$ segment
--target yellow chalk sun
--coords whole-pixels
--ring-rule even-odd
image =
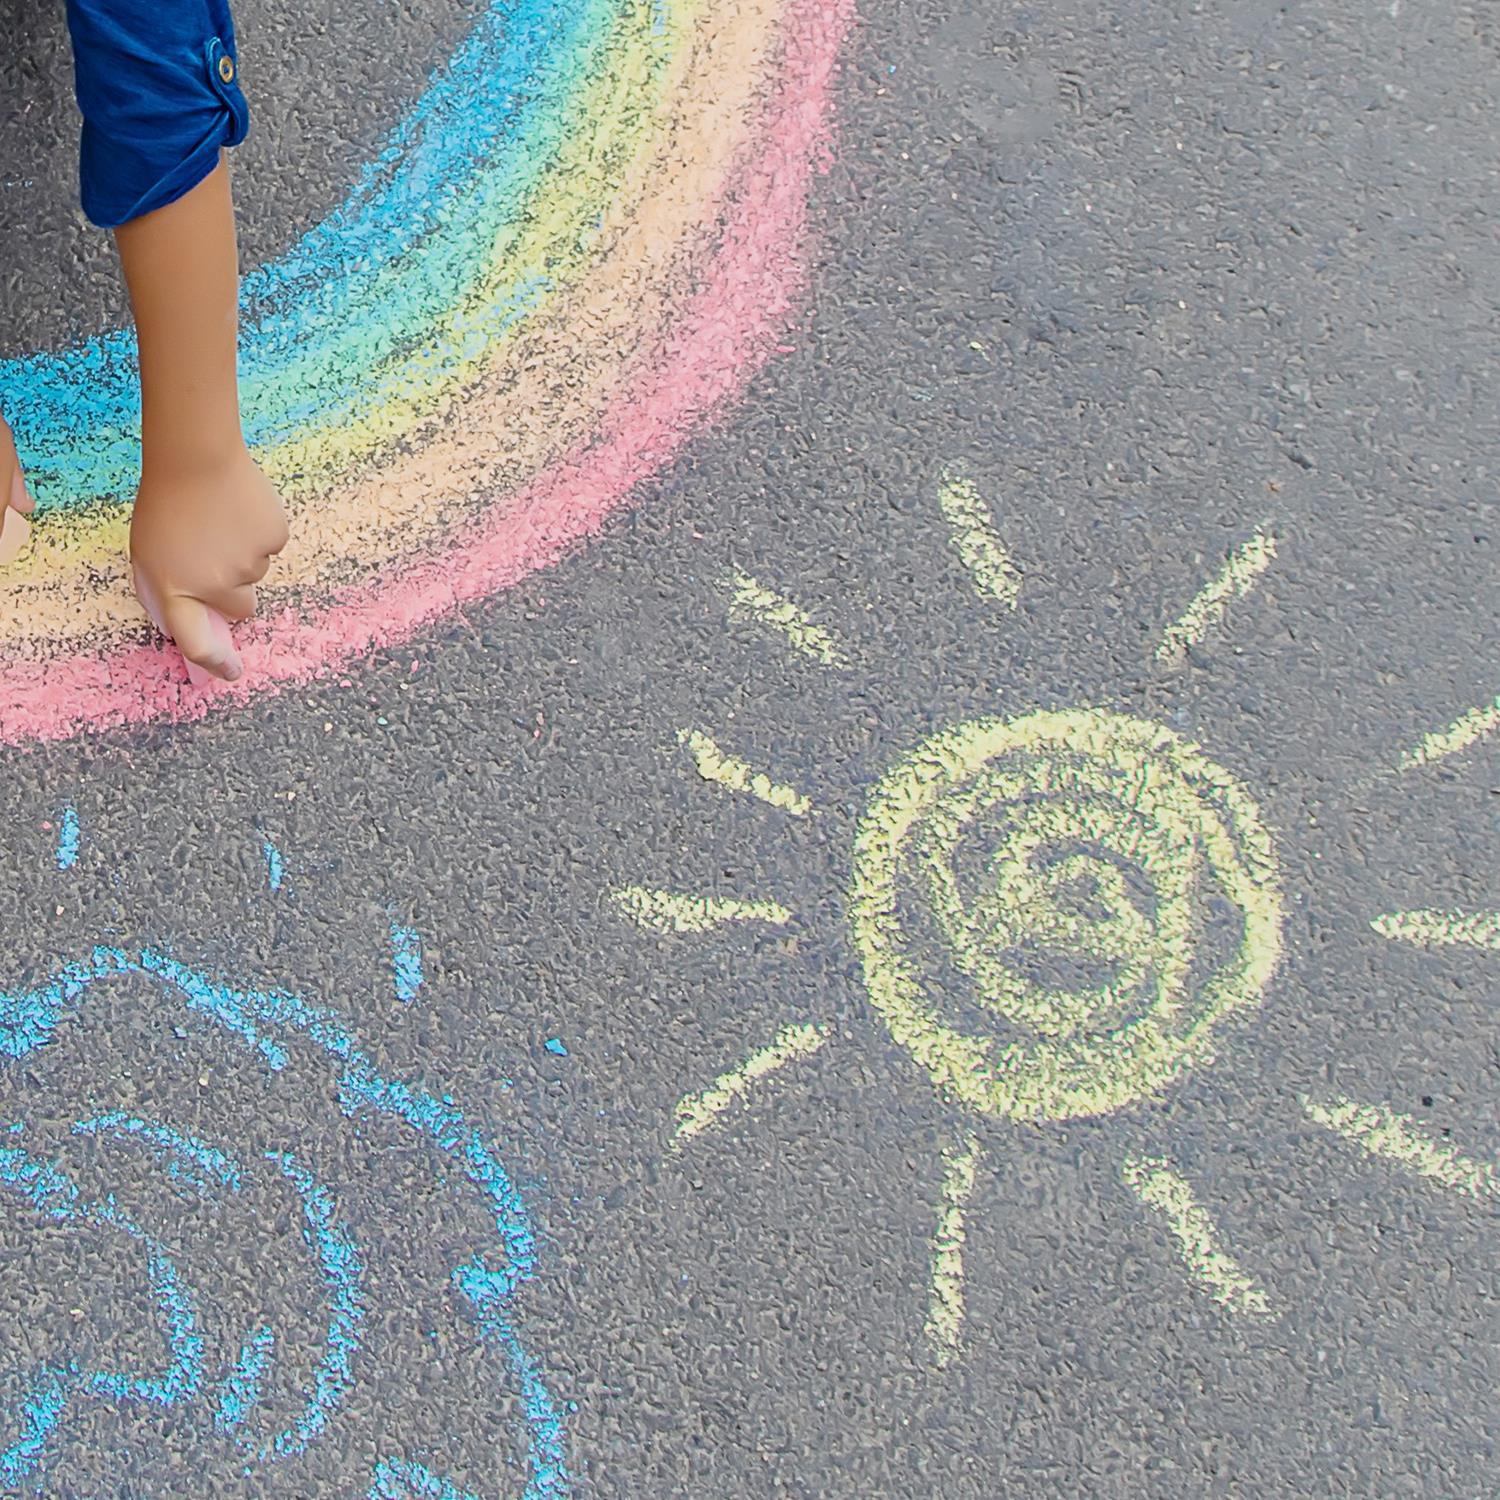
[[[886,1031],[968,1121],[947,1153],[939,1183],[926,1332],[940,1364],[961,1348],[967,1212],[983,1156],[983,1122],[1044,1122],[1103,1115],[1163,1094],[1190,1070],[1208,1064],[1228,1019],[1258,1006],[1281,960],[1283,900],[1274,843],[1249,788],[1198,745],[1160,724],[1095,706],[962,722],[925,739],[869,790],[852,851],[846,913],[870,1000]],[[1222,1245],[1210,1214],[1166,1157],[1123,1151],[1120,1178],[1169,1233],[1192,1281],[1229,1314],[1274,1317],[1273,1299]],[[1367,1151],[1469,1198],[1500,1199],[1500,1172],[1465,1156],[1383,1105],[1334,1097],[1302,1100],[1308,1118]],[[816,1021],[792,1020],[765,1046],[678,1103],[674,1148],[694,1143],[772,1074],[821,1050],[831,1032]],[[936,497],[958,558],[987,602],[1013,610],[1025,578],[1008,553],[974,484],[950,475]],[[1161,636],[1153,660],[1170,671],[1268,571],[1276,555],[1276,538],[1261,530],[1238,546]],[[657,934],[701,934],[733,922],[787,923],[792,913],[774,901],[736,901],[631,885],[613,892],[620,915]],[[725,581],[730,615],[778,632],[792,650],[838,671],[853,655],[798,605],[739,572]],[[704,728],[679,731],[700,776],[727,791],[756,797],[783,816],[816,817],[813,800],[725,750]],[[1382,936],[1427,946],[1500,947],[1500,914],[1429,911],[1379,914],[1370,923]],[[1500,725],[1489,709],[1469,713],[1401,759],[1407,772],[1464,749]]]
[[[1096,709],[964,724],[927,742],[875,788],[856,841],[850,917],[870,996],[893,1036],[955,1097],[979,1114],[1038,1120],[1101,1114],[1160,1090],[1206,1053],[1216,1021],[1258,1000],[1280,953],[1281,907],[1271,843],[1246,792],[1193,746],[1157,725]],[[900,917],[903,884],[922,885],[945,948],[972,982],[972,996],[989,1015],[990,1034],[966,1035],[940,1020],[945,997],[926,981]],[[1239,928],[1223,961],[1206,977],[1193,968],[1210,889],[1233,909]],[[1038,971],[1063,961],[1072,982],[1051,983]],[[1130,875],[1145,875],[1150,889],[1132,889]]]

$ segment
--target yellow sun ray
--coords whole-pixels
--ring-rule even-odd
[[[954,544],[961,560],[972,576],[980,592],[994,602],[1011,609],[1016,608],[1023,577],[995,532],[990,512],[974,485],[967,479],[950,474],[945,476],[939,492],[939,504],[951,527]]]
[[[1500,727],[1500,696],[1489,705],[1477,707],[1462,716],[1444,729],[1427,735],[1414,749],[1403,754],[1400,763],[1401,769],[1412,769],[1460,752]]]
[[[841,668],[847,665],[847,657],[828,632],[814,622],[792,601],[776,593],[742,572],[734,570],[729,578],[733,589],[731,613],[752,620],[776,631],[785,637],[794,649],[826,666]]]
[[[940,1216],[934,1237],[929,1308],[926,1333],[937,1364],[944,1365],[958,1353],[965,1312],[963,1253],[965,1238],[965,1210],[974,1189],[980,1148],[975,1137],[968,1135],[960,1146],[945,1153],[945,1171],[940,1200]]]
[[[1184,612],[1165,633],[1155,653],[1157,661],[1168,663],[1180,661],[1189,646],[1197,644],[1225,612],[1230,602],[1247,594],[1269,567],[1276,555],[1276,539],[1262,530],[1257,532],[1231,554],[1218,574],[1196,594]]]
[[[830,1033],[829,1027],[813,1023],[792,1023],[782,1028],[769,1045],[753,1053],[739,1066],[720,1075],[706,1091],[683,1097],[676,1109],[677,1125],[673,1145],[680,1146],[714,1123],[722,1113],[747,1093],[754,1084],[793,1061],[811,1056],[824,1044]]]
[[[660,933],[702,933],[727,924],[750,921],[782,926],[791,919],[791,912],[777,903],[768,901],[746,901],[701,896],[639,886],[613,888],[609,895],[622,913],[643,928]]]
[[[1300,1102],[1310,1118],[1376,1157],[1397,1163],[1453,1191],[1478,1199],[1500,1198],[1500,1176],[1491,1164],[1463,1156],[1442,1141],[1434,1139],[1411,1118],[1381,1105],[1362,1104],[1337,1094],[1322,1102],[1304,1096]]]
[[[1415,910],[1383,914],[1372,919],[1371,927],[1383,936],[1425,948],[1449,946],[1466,946],[1500,951],[1500,912],[1463,913],[1458,911]]]
[[[1219,1246],[1217,1232],[1207,1212],[1195,1201],[1189,1184],[1165,1159],[1128,1156],[1123,1165],[1124,1180],[1145,1204],[1161,1214],[1178,1243],[1179,1253],[1191,1276],[1227,1311],[1248,1316],[1271,1316],[1270,1300],[1256,1282]]]
[[[797,816],[808,816],[813,809],[810,800],[794,789],[774,782],[742,760],[726,754],[708,734],[698,730],[682,730],[678,738],[690,750],[699,773],[703,778],[731,790],[747,793],[770,805]]]

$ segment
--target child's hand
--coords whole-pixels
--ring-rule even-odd
[[[137,493],[130,531],[130,553],[143,603],[148,592],[159,602],[162,626],[189,660],[225,681],[237,681],[243,669],[236,653],[216,636],[207,611],[210,607],[230,620],[243,620],[256,612],[255,587],[289,537],[280,497],[244,446],[235,446],[220,459],[178,470],[160,464],[146,467]]]
[[[4,419],[0,417],[0,566],[11,561],[25,543],[30,528],[23,518],[33,510],[33,501],[27,492],[11,430]]]

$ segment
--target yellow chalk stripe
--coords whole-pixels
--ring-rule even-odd
[[[958,1352],[965,1305],[962,1253],[965,1240],[965,1209],[974,1189],[979,1147],[972,1135],[965,1140],[961,1148],[945,1152],[945,1171],[940,1200],[940,1216],[934,1237],[929,1316],[925,1330],[938,1364],[944,1364]]]
[[[677,1126],[673,1144],[679,1145],[695,1136],[716,1120],[728,1107],[747,1093],[752,1085],[791,1062],[811,1055],[823,1045],[829,1034],[829,1027],[809,1023],[792,1023],[782,1028],[770,1045],[752,1054],[738,1067],[720,1075],[708,1090],[682,1098],[676,1109]]]
[[[980,591],[995,602],[1012,609],[1016,606],[1023,577],[994,531],[991,513],[971,481],[954,475],[946,475],[939,492],[939,504],[952,530],[954,544],[963,563],[973,577]]]
[[[725,754],[711,737],[701,731],[684,730],[679,733],[679,740],[690,749],[701,777],[730,789],[750,794],[773,806],[798,816],[806,816],[813,810],[810,801],[792,788],[775,783],[739,759]]]
[[[748,575],[735,570],[730,577],[734,591],[731,611],[770,627],[785,636],[795,649],[825,665],[839,667],[846,665],[845,657],[828,633],[809,619],[807,615],[789,600],[766,588]]]
[[[1416,910],[1380,915],[1371,921],[1372,928],[1385,937],[1427,948],[1445,946],[1470,946],[1500,951],[1500,912],[1474,913],[1470,914],[1454,911]]]
[[[1214,1226],[1206,1211],[1195,1201],[1189,1184],[1164,1159],[1129,1156],[1123,1164],[1124,1181],[1144,1202],[1164,1217],[1179,1246],[1179,1253],[1194,1280],[1201,1284],[1213,1299],[1227,1310],[1241,1315],[1268,1316],[1272,1311],[1266,1295],[1226,1252],[1220,1250]]]
[[[1492,704],[1471,710],[1446,728],[1426,736],[1418,746],[1401,757],[1401,768],[1408,769],[1430,763],[1461,751],[1500,728],[1500,696]]]
[[[612,889],[611,897],[624,914],[643,928],[661,933],[700,933],[728,923],[756,921],[779,925],[790,921],[791,912],[774,902],[750,902],[682,894],[639,886]]]
[[[1452,1190],[1477,1199],[1500,1197],[1500,1177],[1492,1165],[1465,1157],[1441,1141],[1432,1139],[1413,1119],[1382,1106],[1361,1104],[1340,1095],[1322,1102],[1305,1097],[1301,1100],[1304,1110],[1315,1121],[1373,1155],[1393,1161]]]
[[[1180,658],[1187,647],[1197,643],[1222,616],[1231,601],[1247,594],[1277,555],[1275,537],[1258,532],[1230,555],[1220,572],[1195,596],[1179,619],[1167,630],[1155,654],[1158,661],[1168,662]]]

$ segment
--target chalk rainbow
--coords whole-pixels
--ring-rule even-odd
[[[248,439],[291,507],[295,535],[255,620],[237,633],[248,674],[242,684],[190,690],[178,659],[154,638],[129,590],[123,550],[139,453],[134,336],[125,329],[69,349],[0,362],[0,405],[15,429],[41,519],[30,554],[0,576],[0,743],[64,738],[85,729],[200,716],[215,706],[313,677],[372,648],[396,643],[457,606],[512,584],[590,533],[676,454],[691,431],[737,393],[773,349],[800,293],[807,190],[827,148],[832,74],[854,10],[852,0],[498,0],[363,171],[344,202],[280,259],[244,277],[240,369]]]

